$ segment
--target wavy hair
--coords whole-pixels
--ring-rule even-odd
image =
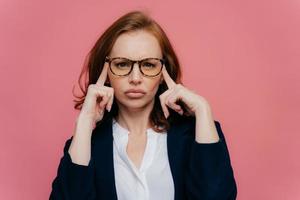
[[[102,70],[105,61],[105,57],[110,53],[116,40],[121,34],[134,31],[143,30],[153,34],[159,42],[165,62],[165,66],[171,78],[177,83],[182,84],[181,79],[181,71],[179,62],[174,50],[166,34],[159,24],[145,13],[141,11],[132,11],[125,14],[119,18],[106,29],[96,42],[85,58],[84,65],[79,77],[78,82],[82,95],[75,95],[73,86],[74,104],[75,102],[74,108],[80,110],[85,99],[88,87],[91,84],[95,84]],[[169,109],[170,115],[167,120],[163,113],[160,103],[159,95],[168,89],[166,84],[164,81],[159,87],[155,97],[155,102],[152,110],[150,114],[150,123],[153,129],[158,132],[168,131],[171,123],[177,121],[181,116],[171,109]],[[95,126],[108,119],[114,117],[118,114],[118,106],[114,100],[110,113],[106,109],[103,118]],[[109,86],[107,82],[104,85]]]

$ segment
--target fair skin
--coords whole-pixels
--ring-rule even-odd
[[[74,137],[69,150],[73,162],[79,164],[88,165],[90,158],[90,139],[95,119],[101,120],[103,115],[104,109],[110,110],[112,104],[114,100],[118,103],[119,111],[116,121],[130,132],[128,136],[127,154],[136,167],[139,168],[143,157],[147,141],[146,129],[150,127],[149,116],[154,104],[154,98],[160,83],[164,80],[168,87],[167,91],[160,95],[160,101],[165,117],[169,116],[168,108],[172,109],[181,114],[193,115],[196,119],[196,129],[195,140],[199,143],[214,143],[220,140],[215,126],[211,109],[206,99],[180,84],[176,84],[169,75],[164,65],[162,71],[157,77],[144,77],[139,70],[136,62],[131,73],[125,77],[120,77],[116,76],[109,70],[108,63],[105,63],[102,71],[96,84],[89,87],[88,93],[77,121]],[[114,45],[109,57],[125,57],[134,60],[138,60],[149,57],[162,58],[162,53],[157,39],[151,34],[145,31],[134,31],[136,32],[125,33],[119,36]],[[125,91],[132,88],[144,90],[147,93],[140,98],[132,98],[125,95]],[[184,104],[187,113],[183,113],[182,107],[176,104],[176,100],[181,100]],[[100,96],[102,100],[98,106],[95,102],[96,96]],[[103,86],[108,79],[112,87]]]
[[[130,131],[130,135],[136,138],[144,137],[146,129],[150,127],[149,120],[150,113],[154,104],[154,98],[162,78],[161,74],[155,77],[144,77],[139,70],[138,64],[136,62],[133,69],[129,75],[125,77],[120,77],[115,75],[108,69],[108,78],[111,85],[114,89],[115,101],[117,102],[119,109],[117,120],[121,125]],[[119,57],[123,57],[135,60],[139,60],[150,57],[158,58],[162,58],[162,55],[159,44],[155,37],[147,32],[143,31],[137,31],[120,35],[114,45],[109,56],[110,58]],[[131,98],[124,94],[127,89],[142,89],[147,93],[141,98]]]
[[[166,82],[169,89],[163,94],[160,96],[161,104],[164,112],[168,117],[169,113],[167,106],[177,111],[181,114],[183,111],[180,106],[175,104],[176,100],[180,99],[187,104],[187,108],[190,115],[196,115],[197,119],[196,118],[197,123],[196,128],[198,133],[196,139],[199,142],[214,142],[218,141],[218,136],[216,132],[209,107],[207,101],[202,97],[191,91],[179,84],[176,84],[169,75],[164,67],[162,72],[157,77],[151,78],[143,76],[139,70],[136,63],[132,72],[126,77],[117,77],[108,70],[108,75],[111,85],[115,90],[115,95],[119,108],[119,114],[117,118],[117,121],[130,132],[128,140],[127,151],[128,155],[135,164],[135,165],[139,167],[143,156],[147,140],[145,132],[149,125],[149,116],[154,104],[154,97],[157,91],[159,84],[162,79]],[[144,31],[135,32],[124,34],[119,37],[113,47],[110,57],[125,57],[134,60],[139,60],[148,57],[153,57],[162,58],[162,53],[157,39],[149,33]],[[143,98],[133,99],[128,98],[124,93],[125,89],[136,88],[145,90],[146,94]],[[204,133],[200,134],[200,129]]]
[[[138,64],[135,63],[133,70],[127,77],[120,77],[116,76],[108,69],[108,76],[111,86],[114,88],[116,101],[119,108],[119,112],[116,119],[120,125],[127,129],[130,133],[128,136],[127,152],[129,157],[135,165],[139,168],[144,153],[147,140],[146,130],[150,127],[149,116],[154,104],[154,98],[160,83],[162,80],[162,73],[155,77],[144,77],[139,70]],[[154,36],[144,31],[138,31],[120,35],[116,41],[110,54],[109,57],[123,57],[135,60],[140,60],[147,57],[162,58],[162,54],[159,43]],[[125,95],[125,90],[132,89],[142,89],[147,93],[141,98],[131,98]]]

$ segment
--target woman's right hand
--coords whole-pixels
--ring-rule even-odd
[[[114,95],[114,89],[111,87],[104,86],[105,81],[106,81],[108,69],[108,63],[105,62],[101,73],[96,83],[94,84],[90,84],[88,87],[87,93],[81,110],[80,113],[80,117],[82,120],[82,117],[86,119],[87,118],[93,121],[94,125],[103,118],[105,110],[110,111],[111,108],[113,103]]]
[[[86,96],[84,101],[79,115],[77,119],[74,132],[74,136],[70,145],[68,152],[70,155],[72,162],[81,165],[88,166],[91,158],[91,136],[97,122],[103,119],[105,109],[110,110],[113,103],[114,94],[114,90],[110,87],[104,86],[107,77],[108,65],[109,64],[105,63],[104,64],[102,71],[96,83],[89,85]]]

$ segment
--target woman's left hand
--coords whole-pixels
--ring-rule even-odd
[[[169,89],[159,96],[161,105],[165,116],[166,118],[169,116],[169,112],[167,108],[167,106],[174,110],[178,113],[182,115],[191,116],[195,116],[196,112],[201,112],[201,110],[205,110],[205,108],[209,108],[209,104],[208,103],[203,97],[188,89],[182,85],[180,84],[176,84],[172,79],[168,73],[165,67],[166,66],[163,66],[162,73],[162,75]],[[180,103],[178,105],[178,102],[182,102]],[[183,106],[184,108],[181,107]]]

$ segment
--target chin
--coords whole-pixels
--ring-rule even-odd
[[[125,107],[132,109],[138,109],[147,107],[153,100],[154,102],[154,97],[153,99],[141,98],[132,99],[127,97],[125,97],[120,101],[119,102],[120,104]]]

